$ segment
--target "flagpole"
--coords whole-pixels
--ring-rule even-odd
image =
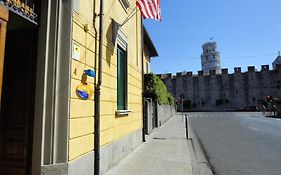
[[[139,9],[137,9],[137,6],[132,10],[132,12],[128,15],[128,17],[124,20],[124,22],[120,25],[122,26],[126,23],[135,15],[136,15],[139,10]],[[137,10],[136,9],[137,9]],[[136,11],[135,10],[136,10]],[[135,11],[135,12],[134,11]],[[134,12],[134,13],[133,12]]]

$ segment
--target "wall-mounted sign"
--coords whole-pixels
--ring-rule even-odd
[[[80,59],[80,46],[78,44],[74,43],[73,44],[73,48],[72,52],[74,52],[72,54],[74,59],[79,61]]]
[[[93,69],[86,69],[88,70],[84,70],[84,74],[91,77],[95,77],[95,73]]]
[[[79,98],[79,99],[86,100],[90,99],[92,97],[94,90],[93,92],[93,88],[92,85],[86,83],[82,83],[82,82],[77,86],[76,91],[76,93]]]
[[[24,1],[24,2],[20,0],[0,0],[0,3],[4,3],[6,5],[9,10],[22,17],[37,25],[38,24],[37,22],[38,18],[37,20],[38,15],[34,13],[34,5],[33,3],[33,7],[30,7],[27,2],[27,0]]]

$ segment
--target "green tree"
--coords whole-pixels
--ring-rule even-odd
[[[152,73],[151,73],[144,75],[144,85],[145,87],[144,92],[144,96],[147,97],[155,99],[160,103],[158,104],[167,104],[171,105],[174,104],[174,99],[172,95],[168,92],[166,87],[162,80],[159,77]]]

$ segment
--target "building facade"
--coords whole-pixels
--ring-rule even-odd
[[[260,71],[256,71],[256,67],[249,66],[247,72],[242,72],[240,67],[235,68],[233,74],[229,74],[227,69],[222,69],[222,74],[216,74],[215,70],[211,70],[207,76],[203,75],[203,71],[199,71],[197,75],[193,75],[192,72],[183,73],[179,72],[174,76],[171,74],[163,74],[159,75],[166,85],[169,92],[177,99],[183,99],[184,110],[239,110],[244,107],[252,105],[259,105],[261,100],[266,100],[266,96],[270,96],[281,97],[281,66],[279,65],[273,70],[269,70],[269,65],[263,65]],[[182,109],[180,105],[178,109]]]
[[[217,48],[217,43],[215,42],[206,42],[208,43],[204,43],[202,46],[203,53],[201,55],[201,62],[202,70],[204,75],[209,75],[209,71],[211,70],[215,70],[216,74],[220,74],[221,72],[221,66],[220,53],[216,50]]]
[[[158,57],[158,53],[150,37],[148,32],[144,26],[143,30],[144,48],[143,53],[144,59],[143,57],[144,61],[144,73],[146,74],[151,72],[151,68],[150,64],[152,56],[153,57]]]
[[[104,1],[104,24],[103,41],[99,41],[100,0],[53,0],[30,1],[21,7],[18,1],[0,1],[2,13],[2,8],[8,12],[4,19],[1,14],[1,46],[5,51],[0,57],[4,59],[4,66],[0,69],[3,78],[0,125],[0,174],[35,175],[43,174],[62,175],[94,175],[94,139],[98,133],[100,137],[100,174],[104,174],[141,143],[143,136],[143,107],[142,92],[143,74],[145,69],[149,71],[150,58],[157,50],[151,50],[152,41],[144,50],[143,45],[141,14],[135,7],[135,0]],[[91,73],[98,73],[98,64],[102,64],[102,79],[100,101],[100,132],[95,134],[94,121],[96,114],[94,92],[98,82],[98,77]],[[98,62],[99,48],[99,42],[102,42],[103,57],[101,63]],[[25,17],[33,13],[37,15],[31,16]],[[146,58],[142,55],[146,51]]]

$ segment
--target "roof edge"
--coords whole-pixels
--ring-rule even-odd
[[[159,56],[157,51],[147,31],[145,27],[146,26],[143,26],[143,30],[144,44],[146,45],[149,50],[151,54],[150,56],[153,57],[157,57]]]

